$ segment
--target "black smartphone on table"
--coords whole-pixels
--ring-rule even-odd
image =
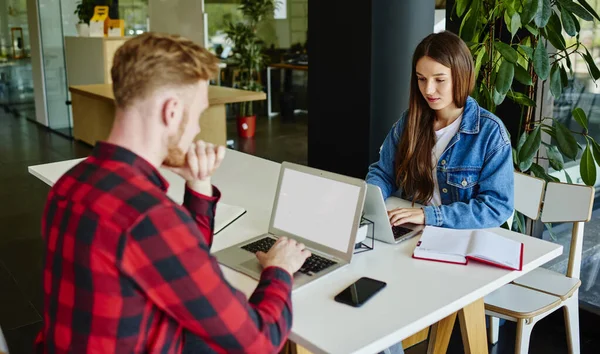
[[[334,297],[334,300],[354,307],[360,307],[387,285],[385,282],[366,277],[362,277]]]

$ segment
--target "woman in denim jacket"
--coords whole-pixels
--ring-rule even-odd
[[[409,109],[392,127],[381,148],[379,161],[371,165],[366,179],[367,183],[379,186],[385,199],[394,194],[425,206],[421,208],[399,208],[389,212],[391,225],[398,225],[406,223],[431,225],[452,228],[485,228],[501,226],[513,213],[514,185],[512,151],[509,137],[503,124],[496,116],[482,108],[469,95],[473,89],[475,80],[473,59],[468,48],[460,38],[449,32],[428,35],[416,48],[413,58]]]

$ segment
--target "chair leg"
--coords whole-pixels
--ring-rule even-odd
[[[498,342],[499,338],[499,323],[500,319],[496,317],[490,316],[489,317],[489,322],[488,333],[489,343],[493,345],[494,345]]]
[[[518,319],[517,324],[516,342],[515,349],[515,354],[527,354],[528,352],[531,334],[534,324],[528,324],[526,319]]]
[[[579,314],[578,291],[576,291],[571,297],[564,302],[564,307],[563,307],[567,337],[568,345],[570,354],[580,354],[580,344],[579,321]]]

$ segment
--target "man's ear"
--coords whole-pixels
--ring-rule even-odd
[[[183,115],[183,107],[182,102],[178,99],[174,97],[170,97],[165,99],[162,105],[162,109],[161,116],[162,122],[167,128],[171,129],[179,126],[181,119]]]

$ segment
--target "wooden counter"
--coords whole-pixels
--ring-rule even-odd
[[[96,141],[106,139],[111,129],[115,113],[114,97],[111,84],[99,84],[95,85],[70,86],[73,116],[73,134],[75,139],[94,145]],[[226,145],[226,123],[225,104],[261,100],[267,99],[265,93],[248,91],[219,86],[210,85],[208,94],[209,98],[209,107],[202,115],[200,119],[201,132],[195,139],[201,139],[215,144]]]

